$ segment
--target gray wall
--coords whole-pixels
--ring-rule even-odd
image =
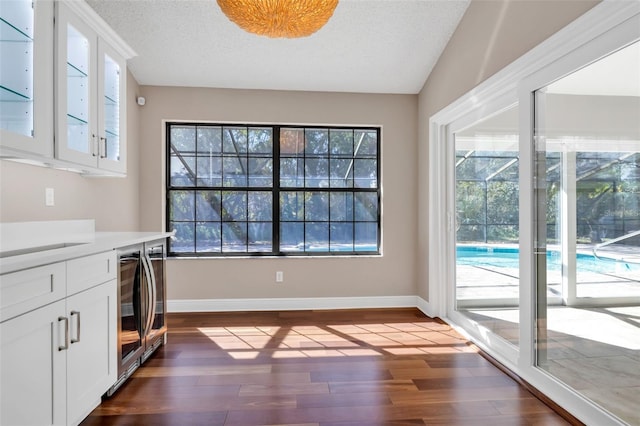
[[[168,299],[214,299],[237,298],[379,296],[415,295],[417,204],[417,96],[264,91],[141,86],[141,91],[147,102],[143,109],[141,120],[141,194],[141,230],[162,230],[164,226],[164,177],[165,153],[163,120],[194,120],[220,122],[360,125],[382,125],[383,257],[300,258],[174,259],[168,262]],[[275,270],[284,271],[284,284],[275,284]]]

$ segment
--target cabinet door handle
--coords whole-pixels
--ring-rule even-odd
[[[59,352],[60,351],[69,349],[69,319],[66,317],[59,316],[61,317],[58,317],[58,322],[63,321],[65,322],[65,334],[64,345],[58,347]]]
[[[104,137],[100,137],[100,141],[102,142],[103,149],[101,149],[100,154],[100,158],[106,158],[108,157],[107,148],[107,138],[106,136]]]
[[[81,326],[81,319],[80,312],[78,311],[71,311],[69,316],[77,316],[77,320],[76,325],[77,325],[76,330],[76,338],[71,338],[71,341],[70,339],[71,344],[80,342],[80,338],[81,332],[80,334]]]

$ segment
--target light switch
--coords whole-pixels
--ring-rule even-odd
[[[55,205],[54,196],[54,188],[46,188],[45,191],[45,205],[48,206],[53,206]]]

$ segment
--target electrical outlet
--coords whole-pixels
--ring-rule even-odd
[[[283,271],[277,271],[276,274],[276,282],[280,283],[284,281],[284,276]]]
[[[54,194],[54,188],[45,188],[45,205],[48,206],[53,206],[55,205]]]

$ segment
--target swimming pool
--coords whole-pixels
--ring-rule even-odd
[[[456,248],[456,259],[458,265],[482,266],[482,265],[500,268],[518,269],[519,263],[519,249],[506,247],[459,245]],[[590,272],[605,274],[628,273],[640,273],[640,265],[636,264],[618,261],[611,258],[597,257],[587,254],[577,253],[577,271]],[[561,270],[560,252],[558,251],[549,250],[547,253],[547,270]]]

